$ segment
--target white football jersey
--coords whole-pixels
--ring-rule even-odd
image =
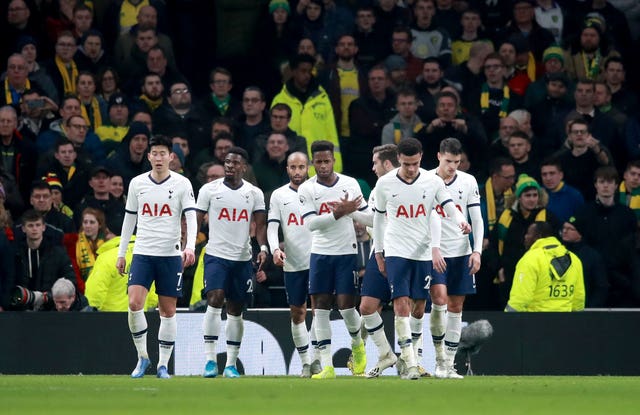
[[[317,176],[313,176],[299,187],[298,191],[302,217],[306,218],[311,215],[319,215],[332,214],[331,203],[336,202],[348,195],[350,201],[362,195],[358,182],[351,177],[336,173],[338,179],[331,187],[317,182]],[[357,253],[356,237],[352,218],[347,215],[340,218],[327,228],[320,230],[313,230],[312,235],[311,253],[326,255],[344,255]],[[368,207],[364,198],[358,210],[365,211]]]
[[[250,226],[253,214],[257,212],[265,212],[264,194],[261,189],[244,180],[239,188],[233,189],[224,184],[224,177],[201,186],[196,206],[198,210],[208,213],[209,221],[209,240],[206,247],[206,254],[229,260],[238,261],[247,261],[252,259],[252,253],[250,239]]]
[[[421,169],[418,176],[412,183],[408,183],[398,176],[399,169],[396,168],[379,179],[376,186],[376,214],[386,213],[386,225],[382,244],[386,257],[391,256],[423,261],[431,260],[429,217],[431,211],[439,203],[447,203],[451,198],[441,178]],[[378,241],[376,247],[380,246]]]
[[[286,257],[283,268],[287,272],[295,272],[309,269],[309,262],[311,247],[311,233],[304,224],[300,209],[299,196],[297,191],[287,184],[273,191],[271,196],[268,217],[268,223],[274,222],[279,224],[282,230],[284,238],[284,250]]]
[[[161,182],[154,182],[149,171],[133,178],[130,183],[125,210],[128,213],[137,215],[137,232],[133,253],[142,255],[159,256],[176,256],[181,254],[181,216],[184,211],[195,209],[194,195],[190,181],[180,174],[172,172],[168,178]]]
[[[442,219],[441,232],[441,244],[440,249],[443,256],[449,258],[467,255],[472,253],[469,237],[469,235],[464,235],[455,220],[447,215],[441,205],[437,205],[435,209]],[[468,209],[473,206],[480,206],[480,198],[476,179],[471,175],[464,172],[458,171],[452,181],[445,185],[456,207],[468,222]],[[435,175],[437,169],[433,169],[428,172]]]

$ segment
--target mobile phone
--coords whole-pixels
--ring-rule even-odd
[[[35,109],[44,107],[45,103],[44,99],[39,98],[41,99],[36,99],[27,101],[26,103],[28,108],[31,109]]]

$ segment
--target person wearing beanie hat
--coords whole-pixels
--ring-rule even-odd
[[[524,244],[524,236],[531,224],[535,222],[550,222],[554,229],[559,229],[555,216],[546,210],[546,206],[548,201],[547,194],[534,178],[525,174],[521,174],[516,182],[514,195],[508,201],[511,207],[503,212],[499,218],[495,233],[492,237],[492,243],[497,246],[501,266],[498,272],[499,294],[500,307],[504,308],[508,301],[516,265],[518,261],[526,251]]]
[[[184,170],[185,162],[185,158],[184,153],[179,143],[174,143],[172,146],[172,151],[174,156],[170,162],[169,167],[172,171],[185,175],[185,168]]]
[[[119,92],[115,92],[109,99],[108,106],[108,120],[94,131],[99,137],[107,154],[111,153],[123,140],[127,134],[129,127],[127,126],[129,119],[129,112],[128,101],[125,95]]]
[[[586,295],[585,308],[600,308],[606,306],[609,287],[605,262],[601,254],[595,249],[583,240],[583,235],[588,225],[582,218],[573,216],[563,223],[561,231],[561,239],[563,244],[581,260],[583,266],[584,282]]]
[[[543,53],[543,64],[550,60],[554,58],[558,60],[561,65],[564,65],[564,51],[560,46],[556,45],[552,45],[546,49]],[[550,71],[546,70],[547,74]]]
[[[49,185],[51,190],[52,202],[55,209],[72,219],[74,212],[69,206],[64,203],[63,198],[63,185],[60,179],[56,173],[50,172],[45,176],[41,178]]]
[[[273,14],[276,10],[280,9],[284,10],[287,14],[291,14],[289,3],[287,0],[271,0],[268,6],[269,14]]]
[[[535,60],[538,63],[542,61],[542,55],[544,50],[549,46],[555,42],[555,37],[549,30],[541,26],[536,20],[536,14],[534,9],[536,5],[536,0],[514,0],[512,4],[513,17],[510,23],[506,25],[504,36],[505,38],[515,34],[519,34],[525,36]]]

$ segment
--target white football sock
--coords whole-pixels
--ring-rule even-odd
[[[316,309],[315,312],[315,330],[318,347],[321,363],[323,367],[333,366],[331,347],[331,339],[330,310]]]
[[[317,339],[315,329],[315,325],[316,319],[315,315],[312,315],[312,320],[309,331],[309,335],[311,344],[312,352],[312,361],[319,360],[320,360],[319,349],[318,350]]]
[[[304,321],[299,324],[295,324],[292,320],[291,325],[291,329],[293,341],[303,365],[310,364],[309,341],[309,334],[306,328],[306,324]]]
[[[216,346],[221,326],[221,315],[222,309],[208,306],[204,316],[203,321],[204,346],[205,354],[207,361],[217,361],[217,357]]]
[[[394,318],[396,334],[398,339],[398,344],[401,349],[401,356],[405,362],[408,368],[417,366],[416,359],[412,345],[411,338],[411,332],[410,328],[409,317],[401,317],[397,316]]]
[[[164,366],[168,368],[168,364],[172,353],[177,335],[177,323],[175,315],[171,317],[164,317],[160,316],[160,324],[158,336],[159,346],[159,359],[157,367]]]
[[[461,335],[462,317],[462,313],[456,313],[448,312],[447,325],[446,333],[444,339],[446,359],[447,366],[452,366],[454,363]]]
[[[242,315],[238,316],[227,314],[226,330],[225,330],[227,342],[227,358],[225,367],[236,366],[236,363],[243,335],[243,320]]]
[[[133,311],[128,308],[128,323],[135,347],[137,351],[138,357],[148,358],[147,345],[147,331],[148,327],[146,317],[143,310]]]
[[[424,316],[419,319],[413,316],[410,316],[410,325],[412,340],[412,345],[414,349],[415,354],[419,364],[421,363],[422,351],[422,347],[423,343],[422,340],[423,330]]]
[[[369,315],[363,315],[362,318],[366,330],[378,349],[379,357],[383,356],[391,352],[391,348],[385,334],[383,320],[378,312],[375,312]]]
[[[352,347],[357,346],[362,343],[362,339],[360,335],[361,325],[362,325],[361,318],[358,312],[353,308],[349,308],[347,309],[339,310],[344,322],[351,337],[352,341]]]
[[[430,316],[430,326],[432,338],[436,353],[436,363],[444,361],[445,358],[443,344],[443,340],[445,335],[446,327],[445,314],[446,316],[447,305],[439,305],[433,304]]]

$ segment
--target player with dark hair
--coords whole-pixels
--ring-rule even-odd
[[[454,361],[460,339],[462,320],[462,309],[466,294],[475,294],[475,273],[480,269],[484,226],[480,208],[480,199],[477,182],[473,176],[458,170],[463,150],[460,141],[455,138],[446,138],[440,144],[440,150],[437,155],[439,163],[438,167],[430,172],[442,178],[455,206],[462,214],[464,218],[470,217],[474,234],[474,245],[472,250],[468,236],[462,233],[453,218],[445,213],[441,205],[436,206],[435,211],[441,217],[441,221],[432,221],[432,225],[441,224],[431,228],[434,269],[431,280],[430,293],[433,306],[430,314],[431,332],[436,352],[436,377],[458,379],[463,378],[455,371]]]
[[[374,242],[376,259],[380,273],[387,274],[394,306],[396,334],[401,351],[401,357],[408,368],[406,373],[401,376],[405,379],[418,379],[420,375],[415,351],[412,342],[410,319],[411,312],[417,310],[424,312],[432,271],[431,239],[429,228],[432,210],[439,204],[448,215],[455,218],[455,222],[466,234],[471,230],[465,219],[456,208],[442,180],[438,177],[420,168],[422,153],[422,146],[419,141],[413,138],[407,138],[398,144],[400,168],[393,170],[378,180],[376,191],[375,209],[377,213],[374,217]]]
[[[309,290],[315,305],[315,330],[321,362],[323,367],[322,372],[312,376],[315,379],[336,378],[331,351],[331,334],[330,315],[334,292],[336,297],[336,302],[352,340],[352,349],[354,360],[354,374],[363,374],[366,367],[366,354],[360,334],[361,318],[355,308],[355,297],[356,293],[355,278],[357,246],[353,220],[350,214],[358,210],[368,209],[356,179],[334,172],[334,145],[328,141],[320,140],[311,144],[312,162],[317,174],[298,187],[301,213],[306,225],[312,234],[309,280]]]
[[[168,365],[177,335],[177,327],[175,315],[177,300],[182,294],[182,270],[195,262],[194,250],[197,232],[194,196],[190,181],[181,175],[170,171],[169,164],[173,157],[171,140],[167,136],[157,135],[150,139],[148,158],[153,170],[133,178],[129,186],[125,215],[116,266],[120,273],[124,273],[126,265],[125,254],[134,229],[137,225],[137,232],[128,281],[129,308],[128,315],[129,326],[138,354],[138,363],[131,375],[134,379],[143,377],[150,363],[147,351],[147,323],[143,308],[151,284],[155,281],[161,320],[158,336],[159,346],[158,378],[169,378]],[[186,248],[181,252],[181,217],[183,212],[187,220]]]
[[[197,203],[199,225],[208,212],[209,224],[209,240],[204,258],[204,290],[208,304],[203,321],[204,345],[206,360],[203,377],[216,377],[218,373],[216,345],[221,327],[221,312],[226,299],[227,313],[226,329],[227,349],[227,359],[223,373],[223,377],[236,378],[240,376],[236,363],[243,335],[244,326],[242,316],[242,310],[247,301],[247,294],[253,292],[252,281],[253,270],[250,237],[250,230],[252,219],[256,225],[256,238],[261,247],[257,259],[260,271],[267,257],[266,215],[263,191],[242,179],[247,169],[248,153],[240,147],[232,147],[226,155],[224,161],[225,176],[204,185],[200,190]]]

